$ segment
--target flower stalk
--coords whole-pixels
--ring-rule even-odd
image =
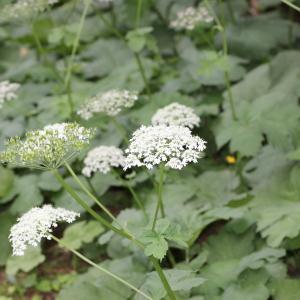
[[[70,247],[60,239],[51,234],[51,238],[54,240],[61,246],[68,250],[87,263],[93,267],[94,267],[109,276],[128,287],[145,298],[149,300],[153,300],[154,299],[150,297],[140,290],[128,282],[117,275],[113,273],[99,265],[95,263],[83,255],[81,253]]]

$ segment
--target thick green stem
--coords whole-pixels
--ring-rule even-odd
[[[159,180],[157,188],[157,203],[153,219],[152,226],[152,230],[155,230],[155,226],[157,221],[159,209],[161,209],[161,213],[163,218],[165,215],[163,203],[162,197],[162,193],[164,178],[164,167],[162,166],[160,166],[159,171]]]
[[[86,203],[64,179],[56,169],[52,171],[54,175],[58,181],[62,186],[72,197],[77,203],[81,206],[91,215],[104,226],[113,231],[117,234],[135,243],[139,248],[144,249],[144,244],[138,240],[132,235],[128,232],[122,229],[117,228],[107,221],[102,217],[95,211],[90,207]],[[155,258],[151,256],[150,258],[161,280],[168,295],[173,295],[170,299],[176,300],[176,298],[168,283],[168,282],[158,262]]]
[[[113,221],[121,227],[117,220],[107,208],[94,196],[84,184],[78,177],[73,170],[70,165],[66,162],[65,161],[65,166],[76,182],[91,199],[107,214]]]
[[[151,261],[154,266],[156,271],[158,274],[165,289],[170,300],[176,300],[176,298],[175,294],[172,290],[169,284],[167,279],[164,274],[163,270],[161,268],[159,263],[154,257],[150,257]]]
[[[70,247],[64,242],[53,235],[51,233],[51,238],[57,242],[60,245],[70,251],[82,260],[84,261],[93,267],[97,268],[97,269],[111,277],[120,282],[131,289],[138,293],[147,299],[152,300],[154,299],[150,297],[134,286],[132,285],[128,282],[117,275],[113,273],[99,265],[95,263],[74,249]]]
[[[71,78],[74,60],[79,45],[80,37],[81,36],[85,21],[87,14],[91,1],[92,0],[84,0],[84,7],[80,20],[77,32],[74,40],[70,59],[67,68],[65,79],[64,81],[65,85],[65,90],[67,91],[69,104],[70,105],[71,113],[72,114],[74,110],[74,104],[72,99],[71,86]]]
[[[64,179],[57,170],[53,170],[53,173],[55,177],[62,186],[72,197],[80,206],[98,221],[104,226],[108,228],[118,234],[122,236],[131,240],[133,239],[132,235],[114,226],[105,219],[102,217],[85,202],[76,192]]]

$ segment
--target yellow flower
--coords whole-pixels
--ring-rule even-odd
[[[227,155],[225,158],[227,163],[230,164],[235,164],[236,162],[236,158],[235,157],[231,155]]]

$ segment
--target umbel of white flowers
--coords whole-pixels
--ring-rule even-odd
[[[95,130],[91,129],[85,128],[76,123],[56,123],[58,124],[48,125],[41,130],[36,130],[27,132],[23,141],[18,137],[14,137],[8,140],[6,150],[0,153],[0,162],[5,163],[9,163],[16,166],[40,169],[55,169],[57,168],[74,157],[87,145],[94,134]]]
[[[129,147],[124,151],[127,155],[125,159],[124,169],[135,167],[145,166],[149,169],[153,168],[156,165],[163,164],[167,167],[174,169],[181,169],[191,162],[196,163],[202,156],[203,152],[206,148],[206,142],[197,136],[193,136],[189,128],[181,126],[174,126],[159,125],[157,126],[149,126],[147,127],[143,126],[132,134],[133,136],[130,141]]]
[[[0,107],[1,109],[4,103],[4,102],[13,100],[14,99],[18,96],[17,95],[16,93],[20,86],[19,84],[15,83],[11,83],[8,81],[3,81],[1,82],[0,83]]]
[[[104,93],[101,93],[87,100],[81,107],[77,113],[84,119],[88,120],[95,114],[99,113],[103,113],[109,116],[115,116],[121,112],[123,108],[127,108],[132,107],[137,99],[138,101],[138,96],[137,92],[134,92],[126,90],[111,90]]]
[[[33,208],[26,213],[18,219],[16,224],[12,227],[10,232],[9,239],[12,244],[13,251],[13,255],[20,256],[24,255],[25,250],[29,245],[36,246],[40,243],[43,238],[51,239],[50,233],[52,232],[52,228],[57,227],[59,222],[63,222],[72,223],[79,215],[78,213],[61,208],[55,208],[50,205],[45,205],[41,208],[37,207]]]
[[[188,7],[183,10],[178,12],[177,14],[177,18],[173,21],[171,22],[170,27],[175,29],[178,30],[191,30],[195,29],[196,26],[201,23],[210,23],[214,20],[212,16],[209,12],[205,7],[201,6],[197,8],[193,7]]]
[[[151,119],[152,125],[168,125],[166,126],[174,125],[187,127],[191,129],[195,127],[199,126],[200,120],[200,116],[196,115],[193,109],[184,105],[174,102],[167,106],[158,110]]]
[[[58,2],[58,0],[18,0],[13,4],[8,4],[4,6],[0,14],[0,19],[8,20],[12,19],[29,17],[33,15],[44,11],[49,6],[54,4]]]
[[[124,164],[124,160],[125,158],[122,150],[114,146],[99,146],[89,151],[84,161],[84,167],[81,173],[89,178],[94,172],[100,172],[104,174],[110,172],[113,167],[122,167]]]

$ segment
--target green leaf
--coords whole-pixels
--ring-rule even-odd
[[[15,275],[19,271],[28,272],[32,270],[40,264],[45,260],[45,256],[41,254],[41,248],[39,247],[33,247],[31,246],[27,248],[27,249],[24,256],[11,256],[8,260],[6,266],[6,273],[10,275]]]
[[[129,48],[135,52],[139,52],[143,49],[146,44],[147,39],[147,35],[151,32],[152,32],[153,28],[151,27],[143,27],[145,28],[140,28],[135,30],[129,31],[126,36]]]
[[[132,299],[135,293],[125,285],[117,281],[113,278],[95,268],[90,268],[86,273],[79,275],[75,281],[70,285],[66,285],[59,293],[57,300],[76,300],[82,299],[95,300],[104,299],[117,300]],[[121,259],[117,259],[113,261],[107,261],[101,264],[103,267],[116,274],[133,285],[139,287],[145,279],[145,267],[136,260],[131,257],[126,257]]]
[[[5,265],[7,258],[8,258],[11,251],[11,247],[10,245],[8,236],[9,236],[11,226],[14,224],[15,218],[14,218],[7,212],[5,212],[0,214],[0,242],[1,246],[0,257],[0,266]]]
[[[274,181],[263,187],[256,192],[254,200],[251,203],[252,212],[254,213],[254,217],[257,224],[257,229],[263,237],[267,238],[267,243],[272,247],[278,247],[285,238],[295,238],[300,232],[300,202],[298,186],[294,186],[291,182],[277,182],[275,179]]]
[[[38,175],[26,175],[21,177],[17,177],[16,179],[14,188],[18,195],[14,201],[10,208],[10,212],[13,214],[21,214],[26,212],[33,207],[42,204],[43,200],[43,197],[38,187],[39,179]]]
[[[242,286],[237,285],[233,285],[226,289],[225,293],[223,295],[222,299],[225,300],[241,300],[239,299],[248,300],[267,300],[269,297],[269,291],[266,286],[262,285],[264,284],[260,284],[258,285],[253,285],[255,286],[250,285]]]
[[[43,172],[40,177],[40,179],[38,183],[38,187],[43,190],[57,192],[55,191],[59,191],[61,188],[61,186],[54,176],[51,172]]]
[[[145,253],[147,256],[151,256],[152,255],[158,259],[161,260],[164,258],[167,252],[168,248],[168,244],[165,239],[165,238],[153,232],[149,232],[147,236],[146,234],[143,238],[143,241],[147,241],[147,244],[145,248]]]
[[[274,296],[276,300],[294,300],[300,298],[300,284],[298,280],[294,279],[288,279],[284,280],[281,280],[275,283],[275,290]]]
[[[181,65],[179,65],[180,69],[181,76],[187,77],[188,75],[192,81],[198,81],[198,85],[206,85],[211,86],[224,85],[226,84],[225,75],[224,77],[225,72],[228,72],[229,80],[236,81],[242,78],[245,74],[245,68],[241,65],[246,62],[245,60],[234,56],[225,57],[218,53],[214,51],[208,50],[203,50],[201,51],[197,50],[190,40],[188,38],[184,38],[180,41],[178,50],[183,61]]]
[[[164,270],[164,273],[168,280],[170,284],[173,291],[178,292],[185,295],[185,299],[189,299],[190,292],[192,288],[196,287],[204,283],[205,279],[198,277],[193,271],[188,270],[171,269],[173,270]],[[140,289],[147,294],[151,296],[154,300],[158,300],[162,299],[166,296],[166,292],[156,272],[152,272],[147,275],[146,280]],[[143,298],[139,295],[136,295],[135,300],[140,300]]]
[[[102,233],[104,232],[104,229],[99,222],[95,221],[82,221],[71,225],[64,232],[63,238],[62,241],[70,247],[74,249],[79,249],[85,243],[89,243],[91,242]]]
[[[0,190],[0,204],[1,202],[1,198],[7,195],[12,187],[14,182],[14,175],[12,171],[8,169],[4,168],[0,166],[0,183],[1,181]]]

